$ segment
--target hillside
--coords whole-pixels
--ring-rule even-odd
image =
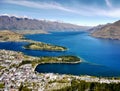
[[[95,37],[103,38],[114,39],[120,39],[120,21],[116,21],[118,22],[115,22],[111,24],[106,24],[108,25],[103,26],[95,31],[94,32],[93,31],[91,35]]]
[[[24,38],[23,35],[7,30],[3,30],[5,31],[0,31],[0,41],[18,41],[23,39]]]
[[[93,27],[87,30],[87,31],[92,33],[100,29],[106,25],[99,25],[94,27]]]
[[[77,30],[76,31],[80,30],[84,30],[88,29],[88,27],[75,25],[67,23],[54,22],[43,20],[31,19],[27,18],[23,18],[12,16],[7,16],[3,15],[5,16],[0,16],[0,30],[10,30],[21,33],[45,33],[51,31],[62,31],[64,30],[69,31],[73,31]]]

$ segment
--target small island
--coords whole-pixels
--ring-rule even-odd
[[[41,42],[31,42],[33,43],[29,43],[29,44],[24,46],[25,49],[34,50],[38,50],[51,51],[66,51],[68,49],[66,47],[54,45],[48,44]]]
[[[14,32],[7,30],[3,30],[1,31],[0,32],[0,42],[14,41],[15,42],[28,42],[29,44],[24,46],[23,48],[31,50],[37,50],[52,51],[65,51],[68,49],[66,47],[55,45],[45,43],[41,42],[37,42],[37,41],[30,40],[24,37],[24,35]]]

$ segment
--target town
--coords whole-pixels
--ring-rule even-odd
[[[25,59],[23,55],[24,55],[23,53],[19,52],[12,51],[6,50],[0,50],[0,70],[1,68],[0,75],[0,91],[51,91],[63,88],[70,86],[71,86],[71,81],[74,79],[83,81],[88,82],[106,83],[108,84],[113,83],[117,84],[120,83],[120,79],[111,79],[103,78],[88,76],[77,76],[61,74],[49,73],[41,73],[35,72],[34,68],[33,68],[32,64],[24,64],[19,66],[20,63]],[[31,57],[32,60],[36,58],[37,57]]]

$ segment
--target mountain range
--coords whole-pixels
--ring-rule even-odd
[[[24,33],[44,33],[52,31],[53,33],[53,31],[57,32],[66,31],[79,31],[79,30],[81,31],[89,29],[89,27],[84,26],[80,26],[68,23],[63,23],[55,21],[54,22],[52,21],[41,20],[26,18],[24,17],[23,19],[22,17],[10,16],[9,16],[4,15],[0,16],[0,30],[10,30],[15,32]]]
[[[90,29],[90,27],[86,26],[80,26],[68,23],[65,23],[54,21],[41,20],[26,18],[27,17],[23,17],[11,16],[3,15],[1,16],[0,17],[0,31],[4,30],[8,30],[19,33],[23,34],[27,34],[42,33],[54,32],[69,31],[86,31],[86,30],[91,33],[91,36],[101,38],[116,39],[120,39],[120,20],[113,23],[109,23],[104,25],[99,25]]]
[[[114,39],[120,39],[120,20],[118,21],[116,21],[116,22],[104,25],[100,26],[102,27],[97,26],[97,27],[91,29],[91,30],[95,30],[91,33],[92,36],[101,38]]]

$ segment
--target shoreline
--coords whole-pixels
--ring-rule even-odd
[[[74,62],[46,62],[48,63],[43,62],[37,65],[46,64],[77,64],[82,62],[81,59],[80,61]]]
[[[35,70],[38,65],[51,64],[69,64],[67,65],[72,64],[78,64],[84,61],[80,60],[80,61],[74,62],[43,62],[39,64],[35,65],[35,67],[33,67],[34,71],[35,71]],[[38,71],[38,73],[39,73],[39,72]]]

